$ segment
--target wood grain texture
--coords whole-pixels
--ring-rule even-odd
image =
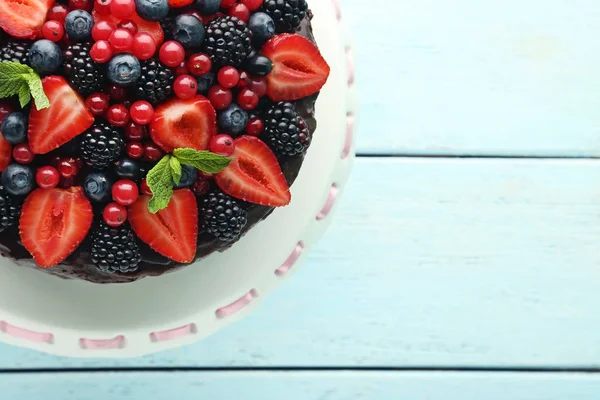
[[[470,400],[560,400],[570,399],[585,400],[597,400],[600,389],[600,378],[593,374],[540,374],[416,373],[348,372],[294,373],[287,372],[223,373],[180,372],[176,373],[101,373],[22,374],[0,376],[0,392],[5,399],[31,400],[48,399],[73,400],[133,400],[150,399],[154,400],[189,399],[219,399],[274,400],[286,399],[293,400],[385,400],[398,399],[443,400],[453,399]]]
[[[298,273],[248,318],[195,345],[139,359],[118,361],[68,360],[6,346],[0,347],[0,368],[37,368],[134,366],[138,367],[221,366],[526,366],[598,367],[600,349],[597,345],[600,326],[600,160],[388,159],[358,159],[354,174],[338,210],[335,223]]]
[[[357,75],[362,101],[358,152],[363,153],[392,154],[591,156],[600,156],[600,79],[597,72],[600,68],[600,53],[594,50],[600,46],[600,8],[595,0],[520,1],[484,2],[473,0],[438,1],[372,0],[368,6],[358,0],[341,0],[345,18],[356,44]]]

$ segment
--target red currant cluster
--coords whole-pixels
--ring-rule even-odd
[[[95,42],[90,52],[91,59],[100,64],[108,62],[115,54],[130,52],[140,60],[146,60],[152,57],[156,51],[157,45],[154,39],[150,34],[143,32],[138,32],[138,26],[133,20],[123,20],[117,24],[106,20],[100,20],[92,29],[92,37]],[[111,5],[116,3],[110,2]]]
[[[238,18],[245,22],[248,22],[252,11],[259,9],[262,5],[264,0],[221,0],[221,8],[227,9],[227,14]]]
[[[122,225],[127,219],[127,211],[126,206],[132,205],[139,198],[139,190],[137,185],[134,181],[123,179],[114,183],[112,187],[112,198],[114,201],[106,205],[103,211],[103,218],[106,224],[112,227],[116,227]]]

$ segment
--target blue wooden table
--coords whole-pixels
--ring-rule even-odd
[[[190,399],[304,400],[329,399],[529,400],[600,399],[600,164],[596,158],[600,153],[600,6],[593,0],[418,1],[342,0],[345,16],[356,43],[358,77],[362,99],[356,168],[331,229],[297,275],[247,319],[196,345],[143,358],[121,361],[64,359],[6,346],[0,346],[0,398],[21,400]]]

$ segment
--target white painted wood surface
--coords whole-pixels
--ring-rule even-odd
[[[37,368],[134,366],[139,367],[220,366],[376,366],[514,366],[594,367],[600,359],[600,348],[597,344],[600,324],[600,162],[588,160],[367,159],[360,159],[331,229],[296,275],[245,320],[194,346],[149,357],[125,361],[68,360],[4,346],[0,347],[0,368]]]

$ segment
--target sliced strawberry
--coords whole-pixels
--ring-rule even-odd
[[[159,22],[155,22],[147,21],[143,19],[135,12],[129,19],[134,22],[138,28],[138,32],[142,33],[146,33],[152,36],[155,41],[158,49],[160,46],[164,41],[164,33],[161,26]],[[121,20],[111,15],[101,15],[94,11],[92,13],[95,23],[97,23],[102,20],[108,21],[118,25]]]
[[[128,219],[132,228],[138,237],[156,251],[164,256],[181,263],[189,263],[195,258],[198,228],[198,210],[196,198],[192,191],[188,189],[180,189],[175,191],[167,207],[154,215],[149,211],[148,206],[151,196],[143,195],[128,209]]]
[[[232,156],[233,159],[229,166],[214,176],[216,183],[223,191],[231,196],[245,201],[268,206],[285,206],[292,200],[289,188],[277,159],[269,147],[258,138],[251,136],[241,136],[235,140],[235,150]]]
[[[6,141],[0,131],[0,172],[4,170],[7,167],[11,160],[12,151],[12,147],[10,143]],[[8,115],[14,111],[14,108],[10,104],[2,102],[0,105],[0,124]]]
[[[316,46],[309,40],[297,34],[281,34],[270,39],[263,47],[261,52],[273,62],[273,70],[267,77],[269,97],[274,101],[283,101],[296,100],[316,93],[321,90],[328,78],[331,69]]]
[[[36,189],[26,199],[22,208],[19,227],[21,239],[25,247],[32,255],[36,263],[43,268],[48,268],[59,263],[72,253],[83,240],[91,226],[93,218],[93,210],[81,187],[72,187],[68,189],[53,188],[49,189]]]
[[[94,123],[94,117],[87,109],[83,100],[69,85],[64,78],[57,76],[50,76],[41,80],[44,90],[50,102],[50,108],[39,110],[35,107],[31,108],[29,119],[28,137],[31,150],[36,154],[45,154],[57,148],[88,129]]]
[[[169,6],[172,8],[180,8],[185,7],[192,4],[195,1],[193,0],[168,0]]]
[[[54,4],[54,0],[0,0],[0,26],[5,32],[14,37],[33,39],[41,35],[41,29],[46,19],[47,12],[52,4]]]
[[[151,137],[161,148],[167,152],[171,152],[176,148],[192,148],[198,150],[208,150],[211,138],[216,134],[216,112],[209,100],[202,96],[198,95],[190,100],[183,100],[175,98],[167,102],[160,105],[155,111],[155,117],[150,126]]]

